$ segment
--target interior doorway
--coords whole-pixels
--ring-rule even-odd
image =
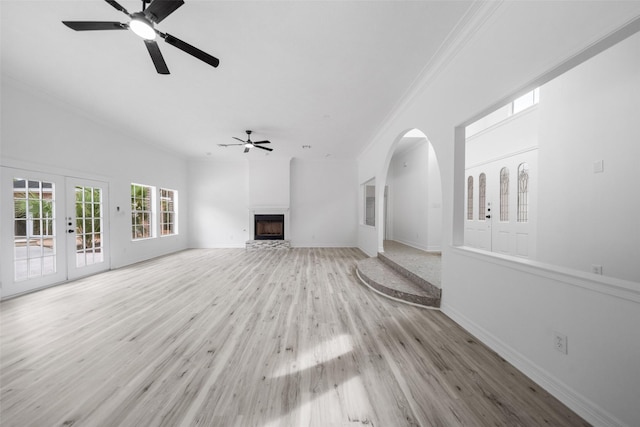
[[[414,129],[405,133],[396,144],[388,166],[384,192],[383,221],[383,241],[395,241],[420,250],[431,252],[441,252],[442,230],[442,195],[439,165],[432,145],[421,131]]]

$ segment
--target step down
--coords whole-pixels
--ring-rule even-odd
[[[359,277],[368,285],[379,292],[399,300],[427,307],[440,307],[440,297],[441,293],[439,289],[427,282],[428,287],[421,282],[414,282],[409,271],[405,270],[402,273],[397,270],[402,270],[401,266],[392,267],[378,258],[374,257],[365,259],[358,262],[356,267]]]

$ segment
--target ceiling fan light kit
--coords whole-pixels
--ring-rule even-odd
[[[76,31],[125,30],[130,30],[143,39],[150,56],[158,74],[170,74],[159,47],[155,40],[158,35],[167,43],[214,67],[219,66],[219,59],[185,42],[170,34],[158,30],[154,27],[184,4],[184,0],[142,0],[142,11],[130,13],[115,0],[105,0],[110,6],[130,17],[128,24],[110,21],[61,21],[64,25]],[[226,147],[234,145],[243,145],[245,154],[249,152],[251,148],[258,148],[270,152],[274,149],[262,146],[271,142],[267,140],[254,142],[250,140],[251,130],[246,130],[248,140],[232,137],[241,142],[236,144],[218,144],[219,146]]]
[[[270,144],[271,142],[267,140],[259,141],[251,141],[250,136],[253,132],[250,130],[246,130],[247,136],[247,140],[243,140],[236,137],[232,137],[241,143],[229,144],[217,144],[222,147],[237,146],[244,146],[244,153],[248,153],[251,148],[258,148],[270,152],[274,149],[262,146],[265,144]]]
[[[184,0],[142,0],[142,11],[131,14],[115,0],[104,0],[111,6],[127,15],[131,18],[128,24],[117,22],[89,21],[61,21],[68,27],[76,31],[123,30],[129,29],[143,39],[156,69],[159,74],[170,74],[155,38],[157,34],[167,43],[214,67],[219,66],[219,60],[211,55],[169,34],[156,30],[154,25],[159,23],[184,4]]]
[[[139,12],[132,14],[132,19],[129,23],[129,28],[137,35],[142,38],[146,40],[152,40],[156,38],[156,33],[154,28],[153,23],[146,19],[146,18],[142,12]]]

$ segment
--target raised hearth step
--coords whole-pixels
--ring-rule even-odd
[[[246,250],[263,250],[286,249],[290,249],[291,245],[290,240],[250,240],[246,241]]]
[[[407,302],[427,307],[440,307],[440,290],[432,286],[426,289],[420,284],[415,283],[409,278],[388,265],[376,257],[364,259],[358,262],[356,267],[358,275],[366,284],[379,292],[396,299]]]

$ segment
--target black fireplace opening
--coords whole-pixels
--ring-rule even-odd
[[[284,214],[275,214],[273,215],[255,215],[254,217],[255,225],[254,240],[284,240]]]

